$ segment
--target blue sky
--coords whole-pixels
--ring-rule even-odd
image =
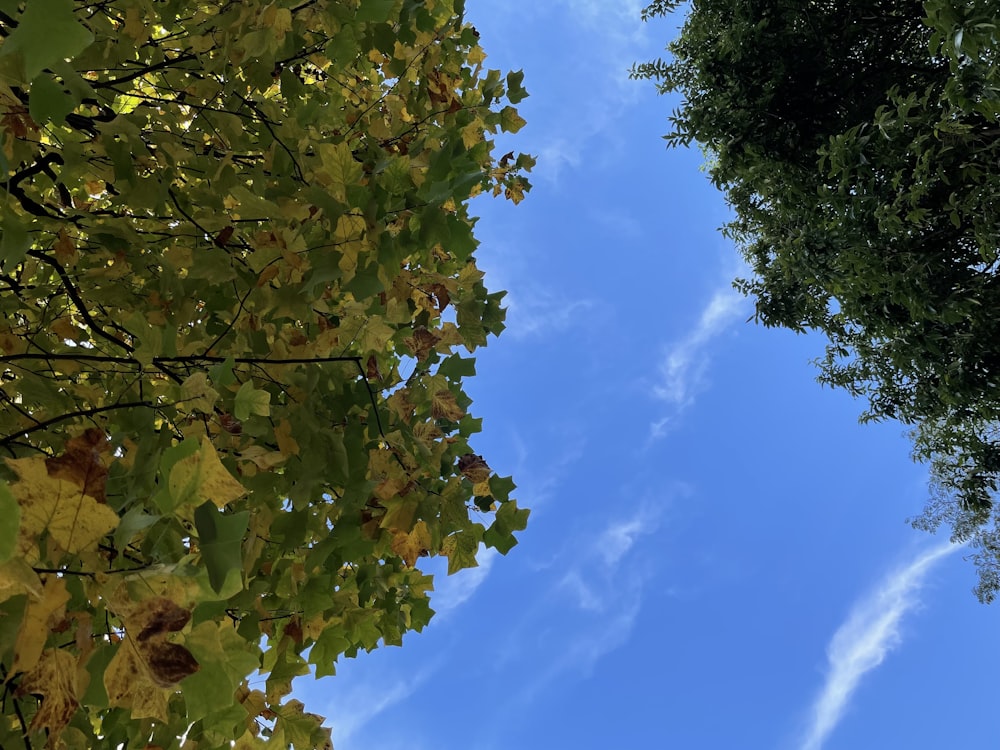
[[[983,748],[1000,746],[991,679],[1000,671],[999,613],[973,597],[974,569],[945,539],[913,531],[904,520],[920,512],[926,492],[926,472],[911,462],[902,425],[858,425],[861,404],[817,384],[810,360],[822,354],[823,340],[747,324],[751,307],[728,284],[741,269],[735,251],[715,229],[727,219],[725,204],[700,171],[701,153],[665,150],[661,137],[675,102],[656,95],[651,85],[626,80],[631,61],[657,57],[671,33],[670,23],[640,24],[638,2],[601,0],[469,0],[468,18],[478,27],[490,67],[524,70],[530,97],[518,107],[530,124],[505,145],[538,155],[534,190],[519,207],[488,199],[477,202],[480,260],[492,288],[509,289],[508,330],[478,357],[478,375],[468,386],[486,426],[476,445],[496,470],[515,475],[520,503],[533,509],[530,526],[508,557],[486,554],[480,568],[448,578],[436,563],[438,616],[423,633],[407,635],[402,649],[387,648],[341,663],[337,677],[298,684],[296,694],[333,726],[337,750],[532,750],[652,747],[801,750]]]

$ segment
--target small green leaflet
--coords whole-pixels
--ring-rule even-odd
[[[513,532],[525,530],[530,510],[524,509],[518,509],[515,501],[509,501],[502,504],[496,512],[494,523],[486,530],[482,538],[485,544],[498,550],[501,554],[505,555],[518,543]]]
[[[251,414],[265,416],[270,415],[270,393],[262,390],[256,390],[250,381],[246,381],[237,392],[234,402],[234,413],[237,419],[245,421]]]
[[[194,516],[202,558],[207,568],[210,582],[216,592],[221,591],[229,571],[242,568],[242,542],[248,526],[249,512],[245,511],[233,514],[223,514],[210,502],[205,502],[195,510]]]

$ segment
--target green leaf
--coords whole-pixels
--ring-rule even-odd
[[[438,373],[447,377],[451,380],[457,381],[465,377],[471,377],[475,375],[475,367],[476,359],[473,357],[462,357],[458,354],[453,354],[440,363]]]
[[[241,387],[237,393],[234,402],[234,415],[241,420],[245,420],[251,415],[268,416],[270,412],[270,392],[255,389],[249,379]]]
[[[124,549],[132,540],[137,533],[151,527],[159,520],[160,516],[147,514],[141,506],[135,506],[124,515],[114,533],[115,545],[117,549]]]
[[[236,382],[236,377],[233,371],[235,364],[235,358],[229,357],[223,362],[208,368],[209,376],[212,383],[219,388],[225,388]]]
[[[506,106],[501,110],[500,115],[501,128],[506,132],[515,133],[519,131],[527,122],[520,116],[515,108],[510,106]]]
[[[94,39],[93,34],[78,21],[74,13],[75,4],[70,0],[32,0],[26,4],[25,11],[18,20],[18,26],[11,31],[0,48],[0,56],[21,52],[27,80],[34,80],[42,70],[62,60],[72,58],[88,47]]]
[[[350,468],[347,450],[345,444],[343,433],[335,430],[330,430],[326,432],[328,438],[330,451],[328,467],[331,480],[342,486],[347,484],[350,478]]]
[[[509,72],[506,78],[507,96],[508,100],[513,104],[517,104],[528,96],[527,92],[523,87],[524,74],[522,70]]]
[[[8,487],[6,482],[0,479],[0,563],[5,562],[13,557],[16,550],[21,514],[19,505]]]
[[[227,574],[232,570],[240,570],[242,566],[242,543],[248,527],[249,515],[248,511],[231,514],[222,513],[212,502],[205,502],[195,510],[194,517],[202,559],[208,569],[209,579],[213,588],[217,592],[222,590]]]
[[[16,265],[24,259],[31,244],[28,229],[23,220],[12,212],[5,212],[3,219],[0,223],[0,260],[6,264]]]
[[[395,4],[397,0],[365,0],[360,5],[355,16],[358,21],[373,23],[382,23],[388,20]]]
[[[340,655],[347,651],[351,644],[344,632],[343,626],[338,623],[328,625],[317,639],[310,650],[309,663],[315,665],[317,677],[336,674],[335,663]]]
[[[515,501],[509,501],[501,504],[496,513],[493,524],[484,532],[483,539],[485,544],[498,550],[501,554],[505,555],[518,543],[512,532],[525,530],[530,511],[526,509],[518,509]]]
[[[477,534],[467,531],[462,531],[445,538],[442,543],[442,553],[448,557],[448,576],[466,568],[478,567],[476,556],[479,548],[481,531]],[[482,529],[481,525],[477,525],[478,529]]]
[[[37,125],[44,126],[50,121],[58,123],[63,121],[79,102],[49,75],[42,73],[32,81],[29,97],[29,113]]]
[[[197,624],[184,639],[184,646],[188,648],[199,664],[199,671],[184,678],[180,685],[187,707],[187,719],[192,722],[229,707],[234,701],[233,694],[245,677],[259,666],[259,657],[254,652],[256,648],[241,637],[232,627],[221,623],[208,621]]]

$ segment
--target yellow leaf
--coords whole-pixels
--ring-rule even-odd
[[[329,182],[330,191],[334,198],[341,201],[346,201],[346,191],[359,183],[363,174],[362,165],[355,159],[350,146],[346,142],[334,143],[320,143],[317,149],[322,165],[326,173],[319,179]]]
[[[14,661],[10,671],[14,673],[29,670],[35,667],[41,656],[52,625],[62,620],[65,615],[65,606],[70,597],[63,578],[51,577],[45,581],[42,597],[38,600],[29,600],[16,640]]]
[[[431,535],[425,522],[421,520],[416,523],[410,533],[395,532],[392,539],[391,546],[392,551],[405,561],[407,565],[412,567],[420,555],[425,554],[431,547]]]
[[[214,447],[207,438],[202,438],[201,450],[177,462],[171,470],[168,482],[171,496],[177,501],[185,502],[209,500],[221,508],[246,494],[245,488],[222,464]]]
[[[211,414],[214,406],[219,397],[219,393],[208,384],[207,372],[202,371],[195,373],[186,379],[181,387],[186,407],[190,410]]]
[[[14,558],[0,565],[0,602],[23,593],[27,593],[37,600],[42,597],[43,589],[41,581],[25,560],[20,558]]]
[[[358,337],[358,342],[362,351],[366,353],[384,351],[387,344],[395,333],[395,329],[385,323],[380,316],[372,315],[365,323]]]
[[[263,15],[264,26],[268,27],[280,41],[284,39],[286,34],[292,30],[292,11],[287,8],[277,8],[272,4],[267,7]]]
[[[477,45],[470,49],[467,55],[467,60],[469,64],[476,65],[483,62],[487,56],[482,47]]]
[[[463,143],[467,149],[470,149],[483,140],[483,123],[481,119],[476,118],[460,130]]]
[[[164,597],[152,597],[131,608],[129,615],[124,618],[126,635],[104,673],[104,683],[111,705],[131,708],[132,718],[155,718],[168,722],[167,702],[177,683],[201,667],[187,648],[167,640],[169,635],[184,628],[190,620],[191,612]]]
[[[300,450],[298,443],[292,436],[292,431],[290,423],[287,419],[282,419],[275,428],[274,432],[279,450],[284,456],[298,455]]]
[[[42,695],[41,704],[31,723],[31,731],[47,729],[49,733],[49,746],[54,747],[62,731],[69,723],[79,707],[79,690],[77,660],[72,653],[59,649],[47,649],[36,665],[21,678],[18,687],[18,694]]]
[[[78,484],[63,479],[50,476],[45,458],[7,459],[7,463],[17,474],[20,481],[11,484],[10,488],[22,509],[19,550],[29,562],[39,559],[38,539],[43,532],[66,553],[77,555],[95,548],[100,539],[117,527],[120,518],[113,510],[82,491]]]
[[[262,446],[255,445],[242,450],[239,457],[241,461],[249,461],[259,468],[266,471],[282,463],[286,460],[286,455],[278,451],[271,451]]]
[[[450,421],[458,421],[465,415],[465,411],[458,405],[455,399],[455,395],[449,390],[441,390],[433,394],[431,405],[432,416],[436,419],[446,419]]]
[[[130,708],[133,718],[155,718],[167,724],[170,719],[167,709],[168,698],[174,691],[170,688],[158,687],[153,681],[131,638],[126,638],[120,644],[105,671],[103,679],[110,705],[114,707]]]

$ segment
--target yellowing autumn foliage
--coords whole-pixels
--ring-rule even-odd
[[[446,555],[449,573],[473,565],[481,544],[507,552],[528,518],[511,497],[512,480],[496,475],[469,443],[480,427],[461,383],[475,372],[472,353],[503,329],[502,292],[488,292],[476,263],[469,200],[481,192],[520,201],[533,160],[525,155],[494,157],[492,135],[520,129],[521,74],[487,69],[477,30],[463,21],[462,0],[280,0],[214,4],[171,0],[31,0],[0,4],[0,686],[0,747],[9,750],[145,747],[172,750],[330,747],[323,719],[289,696],[296,676],[334,674],[337,659],[400,640],[430,621],[432,580],[418,567],[424,556]]]

